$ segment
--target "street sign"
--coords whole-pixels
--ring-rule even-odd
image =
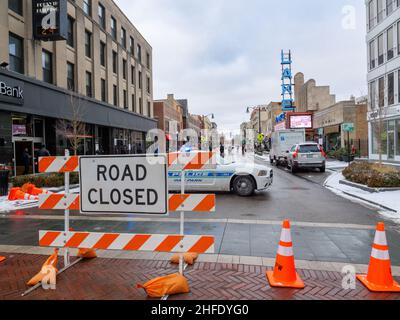
[[[80,212],[86,214],[96,213],[119,214],[153,214],[164,215],[168,213],[167,163],[166,156],[146,155],[131,155],[129,156],[84,156],[79,158],[80,186],[81,195],[80,200]]]
[[[353,132],[355,128],[354,127],[354,123],[343,123],[342,126],[342,130],[345,132]]]

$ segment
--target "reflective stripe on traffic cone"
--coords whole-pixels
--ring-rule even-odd
[[[357,275],[357,279],[365,285],[371,292],[400,292],[400,286],[393,278],[391,268],[391,264],[386,236],[385,227],[384,223],[379,223],[377,226],[374,242],[372,247],[372,251],[367,275]]]
[[[28,194],[24,192],[19,188],[12,188],[9,193],[8,199],[9,201],[24,200],[38,200],[38,196],[33,196]]]
[[[277,256],[276,259],[276,263],[273,271],[267,271],[266,275],[269,282],[272,287],[282,287],[303,289],[305,286],[299,275],[296,273],[295,266],[295,261],[293,251],[293,247],[290,229],[290,224],[289,220],[284,220],[283,225]]]

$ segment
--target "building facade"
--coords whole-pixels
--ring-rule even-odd
[[[176,100],[173,94],[168,94],[167,99],[157,100],[154,101],[154,114],[155,118],[158,122],[158,128],[168,134],[170,139],[179,140],[175,137],[185,128],[184,119],[184,107],[181,100]]]
[[[79,133],[79,146],[72,151],[81,154],[105,153],[112,154],[144,152],[145,132],[156,127],[156,123],[153,118],[152,48],[114,2],[109,0],[63,0],[51,1],[52,5],[59,5],[58,14],[62,17],[57,28],[66,30],[63,39],[45,41],[37,40],[38,32],[33,26],[33,14],[40,10],[33,7],[33,0],[10,0],[0,2],[0,63],[3,67],[0,71],[0,86],[17,90],[21,96],[10,97],[1,90],[0,101],[0,162],[12,165],[16,174],[20,174],[23,149],[27,149],[34,160],[30,169],[31,173],[36,172],[35,155],[42,144],[46,144],[52,155],[61,155],[67,147],[71,149],[72,122],[78,121],[84,124],[85,129]]]
[[[267,115],[266,132],[266,136],[267,138],[271,138],[273,132],[274,132],[276,124],[276,119],[282,112],[282,103],[280,102],[270,102],[267,106],[266,111],[267,109]]]
[[[370,159],[378,160],[381,156],[383,160],[400,162],[400,2],[391,0],[371,0],[366,2],[367,25],[368,87],[369,98],[368,109],[369,155]]]

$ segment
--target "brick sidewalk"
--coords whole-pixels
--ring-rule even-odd
[[[147,298],[143,290],[135,288],[137,283],[144,283],[149,280],[156,277],[177,272],[177,267],[173,266],[167,261],[105,259],[100,258],[81,262],[57,277],[57,291],[46,291],[40,288],[25,297],[20,296],[28,288],[24,283],[40,270],[42,263],[46,260],[47,256],[22,254],[0,254],[8,257],[6,261],[0,264],[0,300],[13,300],[17,299],[32,300],[52,300],[56,299],[83,300],[143,300]],[[304,270],[298,270],[306,285],[305,290],[277,289],[269,286],[265,276],[266,267],[235,264],[211,263],[199,262],[186,270],[185,275],[188,279],[191,290],[191,294],[172,296],[168,300],[269,300],[273,299],[320,300],[400,300],[400,294],[372,294],[357,282],[357,290],[343,290],[341,286],[342,276],[339,272]]]

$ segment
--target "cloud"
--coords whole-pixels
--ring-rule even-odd
[[[351,94],[358,95],[366,93],[365,3],[359,0],[337,0],[333,1],[305,0],[278,1],[265,0],[116,0],[116,2],[153,47],[154,99],[164,98],[169,93],[174,93],[176,97],[189,99],[190,112],[200,114],[215,113],[218,124],[223,129],[238,130],[241,122],[250,118],[245,112],[246,107],[280,100],[280,49],[292,49],[295,72],[300,71],[305,73],[306,79],[313,78],[321,85],[331,85],[331,91],[341,99],[347,99]],[[343,8],[346,4],[356,8],[356,30],[346,30],[342,28]]]

